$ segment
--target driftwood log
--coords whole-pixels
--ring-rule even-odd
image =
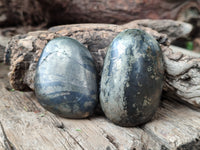
[[[183,102],[196,108],[200,108],[200,92],[199,88],[200,84],[200,59],[198,55],[192,56],[185,54],[181,52],[174,52],[168,47],[169,41],[166,35],[146,27],[138,23],[139,21],[133,22],[123,25],[99,24],[89,24],[69,25],[59,26],[51,28],[47,31],[43,31],[31,32],[27,34],[23,35],[19,35],[12,38],[7,47],[6,54],[6,60],[10,59],[11,66],[11,70],[9,74],[10,82],[14,89],[21,90],[34,90],[34,78],[36,66],[39,57],[46,43],[50,40],[56,37],[64,36],[68,36],[76,39],[85,45],[89,50],[94,58],[99,76],[99,80],[100,78],[101,70],[103,65],[103,61],[105,56],[108,45],[110,44],[112,40],[117,34],[125,29],[130,28],[139,28],[144,30],[155,37],[160,44],[163,51],[163,55],[165,63],[165,78],[164,91],[163,95],[167,98],[173,99]],[[182,26],[188,26],[190,25],[180,22],[172,21],[167,28],[175,28],[172,30],[168,30],[169,37],[172,40],[182,36],[187,33],[181,34],[175,34],[174,31],[181,32],[183,29],[182,33],[186,31]],[[160,20],[156,23],[162,23]],[[187,34],[191,31],[191,27],[190,29]],[[172,35],[177,36],[173,38]],[[149,19],[149,24],[151,21]],[[174,33],[173,35],[171,31]]]
[[[36,31],[40,29],[41,31],[41,27],[25,26],[18,26],[16,27],[10,27],[0,28],[0,62],[3,62],[4,58],[4,52],[6,48],[6,46],[8,43],[8,42],[11,38],[13,36],[20,34],[24,34],[31,31]]]
[[[199,0],[180,0],[176,1],[170,0],[153,0],[149,1],[133,0],[128,0],[124,1],[120,0],[102,0],[100,1],[88,0],[28,0],[0,0],[0,26],[23,25],[52,25],[75,23],[86,23],[90,22],[95,23],[109,23],[120,24],[128,22],[133,20],[149,18],[150,19],[172,19],[185,21],[189,21],[193,19],[199,15],[200,9],[200,4]]]
[[[149,122],[139,127],[131,128],[125,128],[117,126],[110,122],[104,116],[93,116],[87,119],[77,120],[61,118],[45,110],[40,106],[35,97],[33,92],[23,92],[10,90],[7,80],[8,66],[2,65],[0,67],[0,98],[1,96],[0,105],[0,149],[3,150],[62,150],[70,149],[81,150],[96,150],[100,149],[115,150],[125,150],[123,149],[137,150],[200,150],[200,130],[199,126],[200,122],[200,113],[191,109],[186,106],[176,102],[172,102],[167,100],[163,100],[154,118]]]

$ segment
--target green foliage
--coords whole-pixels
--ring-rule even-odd
[[[10,89],[11,92],[14,92],[16,90],[14,89]]]
[[[193,42],[192,41],[188,41],[187,43],[186,41],[186,49],[191,50],[193,50]]]
[[[43,113],[38,116],[43,117],[46,115],[44,114]]]

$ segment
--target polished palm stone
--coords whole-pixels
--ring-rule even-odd
[[[158,43],[153,37],[141,30],[135,29],[129,29],[122,32],[113,40],[108,49],[105,60],[101,79],[100,96],[100,102],[103,110],[107,118],[116,124],[123,126],[135,126],[146,122],[151,119],[155,112],[159,104],[161,94],[162,90],[163,80],[163,62],[162,53]]]
[[[93,59],[88,50],[76,40],[66,37],[61,37],[52,40],[47,44],[42,53],[38,62],[36,71],[35,80],[35,90],[36,96],[39,102],[43,107],[52,112],[64,117],[71,118],[83,118],[87,117],[92,114],[97,103],[97,90],[96,75],[96,71]]]

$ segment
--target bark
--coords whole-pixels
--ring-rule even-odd
[[[124,0],[126,1],[118,0],[104,0],[100,1],[88,0],[28,0],[0,0],[0,10],[1,14],[0,19],[0,26],[23,25],[53,25],[75,23],[111,23],[120,24],[128,22],[133,20],[149,18],[150,19],[174,19],[184,21],[189,21],[195,18],[199,15],[200,5],[199,0],[181,0],[177,1],[167,0],[153,0],[149,1],[133,0]]]
[[[200,38],[195,38],[193,42],[195,43],[193,43],[194,45],[194,51],[200,53]]]
[[[186,19],[185,11],[186,11],[192,7],[199,13],[199,9],[200,3],[197,1],[192,1],[188,2],[187,0],[175,1],[163,0],[165,1],[157,0],[146,1],[130,0],[123,1],[121,0],[114,1],[112,0],[104,0],[100,1],[86,0],[78,1],[80,0],[71,0],[73,1],[65,0],[65,2],[60,0],[54,1],[54,5],[56,5],[61,11],[58,12],[56,7],[53,7],[52,3],[47,0],[38,0],[42,4],[41,6],[49,12],[50,21],[53,22],[62,21],[61,24],[66,22],[73,23],[87,22],[110,23],[115,23],[119,24],[138,19],[143,19],[147,18],[152,19],[179,19],[181,15],[182,20]],[[191,17],[195,15],[192,13]],[[68,16],[70,17],[63,17]]]
[[[163,55],[165,63],[165,73],[164,96],[165,96],[171,99],[180,101],[197,108],[200,108],[200,103],[199,99],[200,95],[199,89],[200,77],[200,58],[197,59],[198,55],[191,56],[187,54],[180,52],[174,52],[167,46],[170,44],[168,38],[167,40],[167,35],[158,32],[149,28],[143,26],[136,21],[135,23],[134,21],[127,24],[122,25],[102,24],[85,24],[71,25],[59,26],[51,28],[47,31],[43,31],[31,32],[30,33],[13,37],[8,46],[6,52],[7,60],[10,59],[11,66],[11,70],[9,74],[11,84],[15,89],[20,90],[34,90],[34,78],[36,66],[38,60],[42,50],[48,41],[56,37],[64,36],[68,36],[73,38],[79,41],[87,47],[91,53],[95,61],[100,81],[100,76],[106,51],[108,46],[112,40],[117,34],[125,29],[130,28],[139,28],[145,31],[154,36],[154,37],[160,44],[163,51]],[[185,35],[183,34],[175,34],[174,31],[180,32],[185,23],[175,22],[177,21],[172,21],[167,28],[176,28],[172,30],[169,30],[167,34],[171,36],[171,40]],[[156,23],[162,23],[160,20]],[[151,24],[151,20],[147,21]],[[181,32],[185,33],[185,29]],[[167,30],[164,30],[165,34]],[[173,34],[176,37],[172,37]],[[173,31],[174,34],[170,33]]]
[[[30,31],[35,31],[41,29],[40,27],[26,26],[22,27],[12,27],[0,28],[0,62],[1,64],[4,60],[4,52],[6,48],[6,44],[7,45],[9,40],[10,40],[12,36],[14,36],[18,34],[24,34]]]
[[[40,25],[46,22],[45,19],[44,13],[38,1],[36,0],[0,0],[0,26],[3,27],[15,26],[24,25]]]

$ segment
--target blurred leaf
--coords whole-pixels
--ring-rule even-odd
[[[27,113],[28,112],[28,108],[25,106],[24,105],[24,109]]]
[[[81,129],[76,129],[76,131],[81,131]]]
[[[15,91],[15,89],[10,89],[11,92]]]
[[[41,114],[38,116],[43,117],[45,116],[45,114]]]
[[[193,42],[192,41],[188,41],[186,44],[186,49],[191,50],[193,50]]]

